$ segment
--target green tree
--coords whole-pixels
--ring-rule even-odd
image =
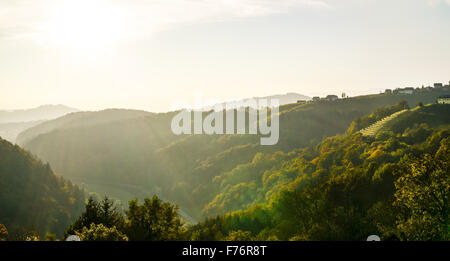
[[[397,228],[402,238],[406,240],[450,240],[449,204],[450,180],[450,152],[449,148],[450,138],[442,140],[440,148],[435,155],[427,154],[419,158],[411,159],[406,161],[403,169],[399,173],[400,176],[395,183],[396,188],[394,205],[399,209],[399,213],[397,217]]]
[[[153,199],[145,198],[143,204],[139,206],[137,198],[129,202],[129,208],[126,214],[128,219],[125,224],[125,231],[131,241],[158,241],[179,240],[183,233],[181,221],[178,215],[178,207],[169,203],[161,201],[157,196],[153,196]]]
[[[78,232],[77,230],[76,235],[79,236],[81,241],[128,241],[128,237],[122,233],[114,226],[110,228],[107,227],[102,224],[96,224],[92,223],[89,228],[85,227],[80,231]]]
[[[86,203],[85,210],[82,214],[66,231],[65,236],[67,236],[81,230],[85,227],[90,227],[92,223],[95,224],[103,224],[105,227],[110,228],[114,227],[114,226],[120,230],[123,228],[124,220],[121,214],[117,210],[112,201],[106,196],[101,202],[98,202],[91,197],[90,197]]]

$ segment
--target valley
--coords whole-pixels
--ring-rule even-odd
[[[176,135],[171,130],[171,121],[178,112],[159,113],[131,110],[111,109],[94,112],[77,112],[33,126],[18,135],[18,143],[36,157],[49,164],[56,173],[82,191],[85,198],[108,205],[104,198],[111,199],[118,215],[132,217],[131,209],[137,207],[133,199],[155,201],[154,194],[161,200],[178,206],[177,212],[186,231],[178,235],[194,240],[316,240],[363,239],[364,235],[374,231],[385,236],[399,239],[398,228],[390,227],[388,232],[368,219],[378,217],[373,211],[390,212],[391,199],[404,200],[398,197],[395,169],[401,170],[414,163],[404,164],[409,160],[415,160],[408,155],[430,155],[440,162],[449,155],[440,151],[447,150],[450,121],[450,106],[443,104],[435,104],[436,97],[449,92],[443,89],[407,95],[380,94],[335,100],[288,104],[279,107],[280,139],[275,146],[260,146],[259,135],[236,134],[232,135]],[[345,229],[349,222],[360,228],[358,233],[351,233]],[[395,217],[382,214],[388,218],[384,225],[394,224]],[[59,225],[55,231],[59,237],[64,228]],[[124,233],[128,233],[121,223],[116,225]],[[323,232],[312,230],[316,228],[328,231],[328,237]],[[449,175],[439,176],[447,182]],[[74,215],[81,215],[79,206]],[[329,213],[325,210],[327,206],[334,211]],[[343,223],[336,223],[341,219],[349,220]],[[201,112],[203,118],[209,113]],[[448,168],[444,163],[439,168]],[[134,238],[139,235],[127,234]]]

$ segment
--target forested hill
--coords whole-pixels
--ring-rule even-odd
[[[378,235],[384,240],[450,240],[450,234],[450,105],[435,105],[416,107],[391,121],[375,137],[365,136],[358,132],[327,138],[316,146],[311,146],[286,154],[281,152],[256,156],[251,163],[239,166],[227,173],[216,178],[216,183],[222,191],[205,209],[211,216],[228,211],[228,214],[208,219],[190,229],[192,240],[350,240],[363,241],[370,235]]]
[[[71,113],[62,117],[49,121],[43,123],[28,129],[19,134],[17,138],[17,144],[23,144],[27,141],[41,134],[47,133],[57,129],[64,129],[80,127],[84,127],[107,123],[117,121],[149,115],[152,114],[144,111],[129,110],[113,109],[110,109],[97,112],[83,112]]]
[[[28,237],[33,236],[32,231],[36,232],[42,239],[47,231],[48,232],[61,236],[66,228],[81,212],[84,205],[84,196],[82,191],[75,185],[59,176],[54,173],[48,164],[44,164],[30,155],[30,154],[18,146],[0,138],[0,224],[5,225],[9,233],[9,239],[14,240],[24,240]]]
[[[224,212],[228,208],[215,208],[212,203],[221,192],[231,189],[243,191],[248,190],[245,186],[219,186],[219,181],[237,168],[241,168],[244,174],[233,176],[235,185],[253,178],[241,165],[258,166],[260,160],[271,168],[277,168],[282,158],[294,157],[293,151],[319,142],[324,138],[346,132],[353,120],[372,113],[378,108],[399,103],[403,99],[412,107],[419,103],[434,103],[437,96],[449,93],[444,91],[419,91],[412,95],[392,95],[384,94],[364,96],[333,101],[322,101],[303,104],[291,104],[280,107],[280,139],[276,146],[261,146],[259,137],[255,135],[174,135],[170,128],[171,121],[176,112],[157,114],[135,111],[113,110],[94,112],[75,113],[35,127],[20,135],[19,140],[24,147],[43,160],[48,161],[57,172],[74,182],[83,183],[91,190],[120,199],[125,202],[136,196],[142,197],[141,192],[156,193],[163,198],[177,204],[188,214],[198,219],[202,217]],[[267,160],[263,155],[278,155],[272,160]],[[250,200],[245,204],[237,204],[238,208],[246,208]],[[124,117],[115,117],[120,114]],[[260,186],[256,183],[252,186]]]

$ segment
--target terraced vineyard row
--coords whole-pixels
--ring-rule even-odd
[[[382,129],[385,124],[393,119],[394,119],[403,113],[409,110],[405,109],[394,113],[384,118],[365,128],[359,131],[365,136],[374,136]]]

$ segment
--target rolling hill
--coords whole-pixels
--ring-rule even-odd
[[[273,146],[259,146],[259,135],[174,135],[170,129],[171,119],[177,112],[155,114],[141,111],[113,110],[74,113],[36,126],[20,134],[18,139],[19,143],[43,160],[48,161],[58,173],[78,184],[84,184],[87,188],[101,187],[101,193],[126,201],[133,197],[141,197],[137,190],[129,190],[123,194],[123,185],[142,188],[139,190],[157,194],[163,198],[180,205],[181,209],[196,219],[217,214],[222,214],[231,209],[248,207],[254,200],[243,200],[244,204],[238,204],[230,208],[212,208],[210,203],[222,201],[217,197],[224,191],[253,191],[245,187],[235,187],[243,181],[252,179],[252,170],[265,164],[277,168],[279,159],[288,159],[294,157],[295,151],[318,143],[325,138],[346,132],[353,121],[371,113],[378,108],[395,104],[405,99],[412,107],[421,102],[425,104],[435,102],[436,97],[448,92],[435,90],[408,95],[390,95],[386,94],[363,96],[332,101],[311,102],[304,104],[289,104],[280,107],[280,138],[278,144]],[[270,188],[270,194],[276,194],[278,187]],[[261,202],[267,199],[263,197],[258,197]],[[259,183],[255,182],[252,186],[259,187]],[[244,196],[250,199],[255,195]]]
[[[352,132],[328,138],[316,145],[310,146],[287,153],[259,154],[249,163],[239,165],[231,171],[216,177],[217,190],[221,192],[204,209],[211,217],[190,228],[192,240],[296,240],[363,241],[371,234],[379,235],[383,241],[396,240],[450,240],[449,226],[450,164],[450,105],[435,104],[415,108],[401,114],[387,122],[375,136],[364,136],[359,132]]]

